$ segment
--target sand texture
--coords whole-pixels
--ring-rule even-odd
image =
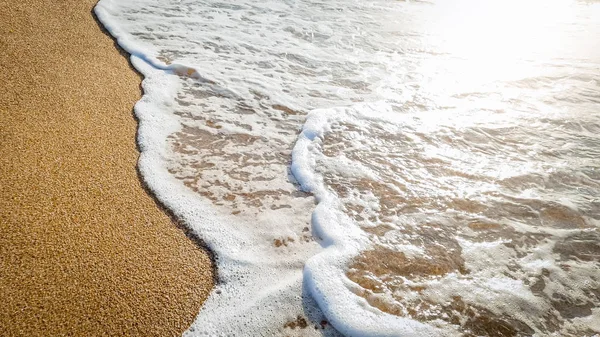
[[[213,284],[213,268],[208,254],[186,236],[183,230],[175,225],[143,188],[137,176],[136,163],[138,156],[135,143],[136,124],[132,112],[133,105],[140,97],[140,79],[94,19],[91,12],[96,1],[0,0],[0,302],[0,336],[89,336],[106,335],[169,336],[181,334],[192,322]]]

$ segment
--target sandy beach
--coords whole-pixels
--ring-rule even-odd
[[[54,335],[90,336],[105,335],[167,336],[179,335],[191,324],[213,285],[213,269],[209,254],[202,249],[177,226],[144,189],[137,175],[136,122],[131,111],[140,94],[140,76],[131,69],[126,56],[116,48],[112,39],[104,33],[92,15],[95,0],[72,1],[27,0],[0,2],[0,194],[0,336],[47,336]]]

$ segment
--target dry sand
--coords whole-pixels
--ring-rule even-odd
[[[213,270],[209,255],[188,238],[157,205],[140,184],[136,169],[138,154],[135,144],[136,123],[131,109],[140,96],[139,78],[116,48],[110,37],[103,33],[91,14],[95,1],[15,0],[0,3],[0,336],[113,335],[169,336],[179,334],[190,325],[213,285]]]

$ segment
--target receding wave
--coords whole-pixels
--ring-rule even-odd
[[[139,121],[140,171],[153,192],[182,222],[201,237],[216,254],[219,282],[185,335],[380,336],[548,336],[592,336],[600,332],[600,129],[598,106],[600,99],[600,7],[597,2],[553,1],[371,1],[339,0],[327,1],[243,0],[231,4],[210,0],[161,1],[157,0],[101,1],[94,11],[108,30],[131,55],[132,64],[144,75],[144,95],[134,108]]]
[[[579,174],[592,166],[597,154],[586,146],[586,139],[575,133],[565,134],[575,149],[561,156],[531,150],[542,140],[552,140],[558,133],[545,122],[521,121],[514,114],[502,123],[497,119],[487,118],[461,123],[459,128],[443,119],[425,119],[422,114],[394,115],[389,107],[379,104],[311,112],[295,151],[294,164],[305,189],[313,191],[324,205],[316,211],[319,228],[332,244],[322,255],[335,255],[345,260],[341,267],[334,258],[306,264],[318,276],[323,268],[339,268],[351,282],[346,284],[346,296],[358,295],[371,306],[391,315],[428,323],[448,333],[478,336],[516,336],[542,334],[589,336],[595,334],[600,284],[598,264],[600,257],[599,207],[593,201],[600,192],[598,178]],[[315,276],[314,289],[332,306],[360,306],[362,302],[336,303],[343,292],[326,284],[329,280]],[[501,138],[511,137],[509,125],[519,125],[518,133],[535,134],[528,142],[510,144]],[[359,240],[338,227],[360,227]],[[469,134],[479,134],[479,141],[456,142]],[[376,322],[389,328],[389,317]],[[593,116],[587,123],[598,124],[600,120]],[[348,331],[359,328],[348,321]],[[499,136],[493,136],[495,127],[502,131]]]

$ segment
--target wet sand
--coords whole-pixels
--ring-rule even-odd
[[[95,0],[73,1],[28,0],[0,2],[0,145],[0,311],[0,336],[72,335],[77,336],[115,335],[168,336],[181,334],[192,322],[213,285],[213,269],[209,255],[190,239],[160,208],[140,183],[136,168],[138,154],[135,143],[136,124],[132,112],[133,105],[140,97],[140,77],[131,68],[125,55],[118,51],[111,38],[103,32],[91,13]]]

